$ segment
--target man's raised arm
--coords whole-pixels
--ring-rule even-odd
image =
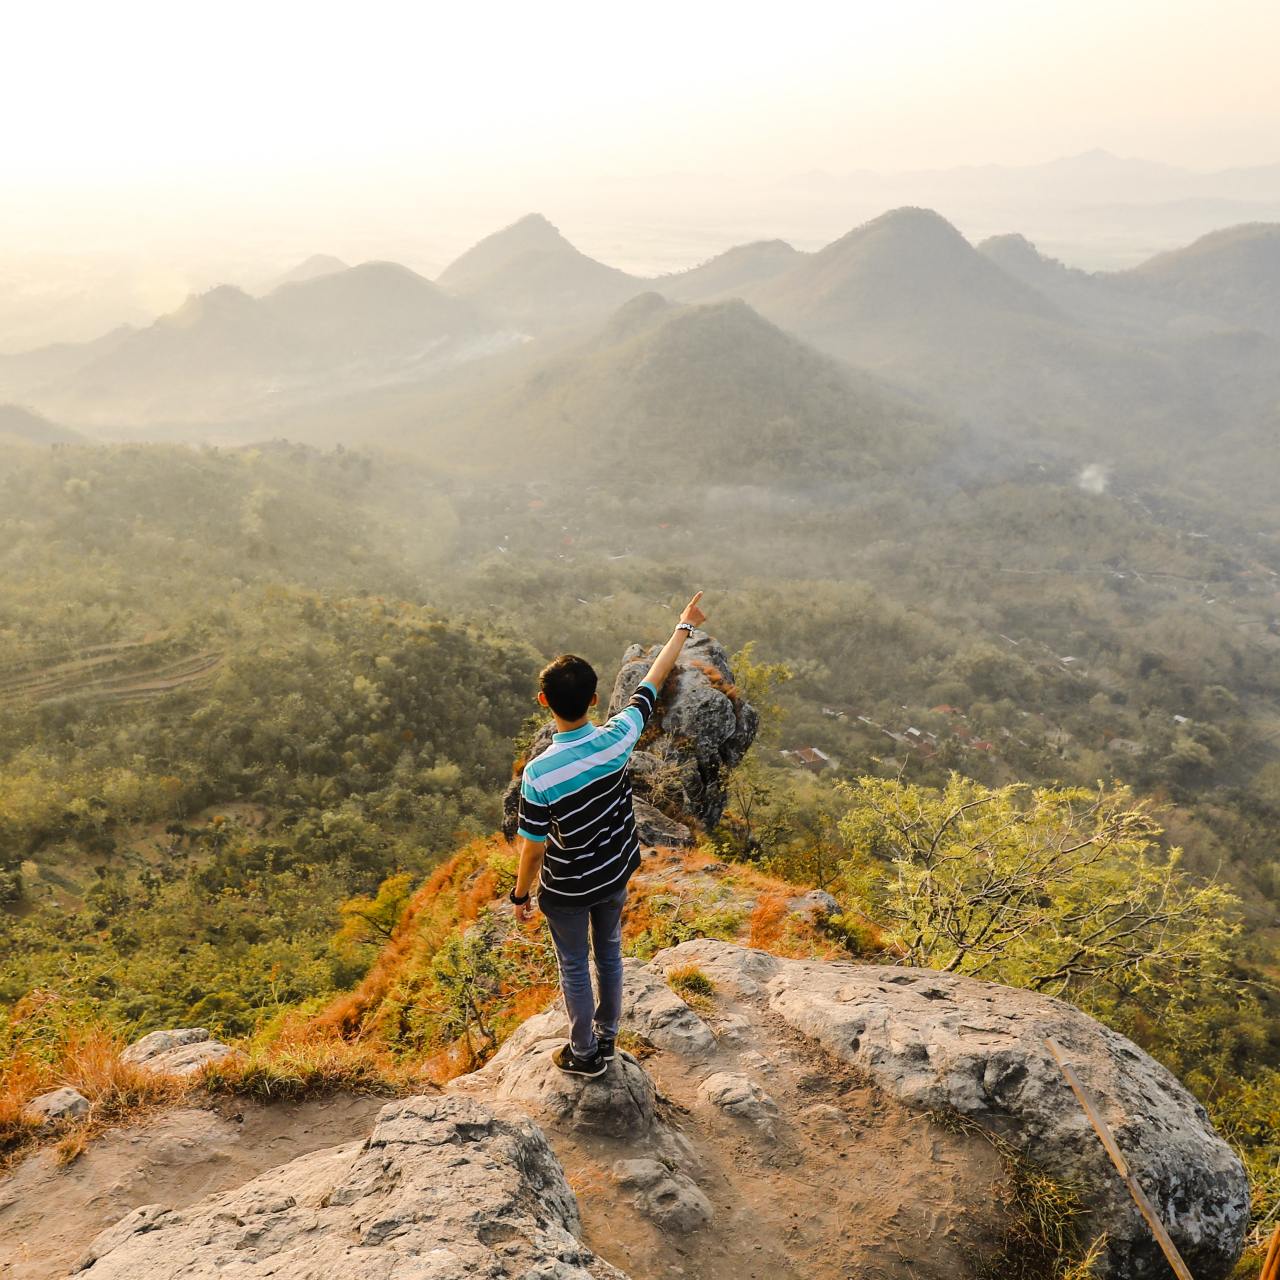
[[[706,619],[698,604],[704,592],[698,591],[682,612],[679,624],[650,667],[644,680],[655,690],[660,692],[675,663],[692,628],[700,626]]]

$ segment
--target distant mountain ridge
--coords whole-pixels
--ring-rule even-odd
[[[1228,228],[1203,236],[1187,247],[1160,254],[1136,268],[1116,275],[1117,281],[1137,292],[1195,311],[1200,311],[1280,338],[1280,223],[1255,223]]]
[[[0,446],[9,445],[45,446],[57,444],[84,443],[85,437],[21,406],[12,404],[0,404]]]
[[[272,278],[258,291],[260,295],[264,295],[283,285],[303,282],[349,269],[349,264],[333,255],[320,253],[311,255],[294,266]]]
[[[629,485],[651,479],[648,468],[633,468],[642,450],[712,484],[780,484],[860,480],[884,468],[930,461],[942,429],[869,377],[839,364],[777,328],[739,300],[684,306],[648,292],[628,301],[590,337],[483,392],[470,385],[454,396],[433,401],[417,423],[397,431],[395,444],[492,467],[496,458],[531,475],[567,473]]]
[[[513,322],[532,327],[570,323],[600,315],[644,287],[642,280],[581,254],[542,214],[531,214],[485,238],[455,260],[439,276],[436,283],[446,292],[474,303]]]
[[[372,262],[280,286],[260,300],[232,285],[221,285],[196,295],[146,328],[122,331],[97,342],[0,359],[0,394],[16,395],[77,422],[199,421],[339,389],[411,376],[512,339],[474,309],[399,264]]]

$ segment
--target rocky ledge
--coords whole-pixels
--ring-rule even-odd
[[[144,1205],[96,1238],[74,1270],[97,1280],[215,1280],[229,1276],[300,1280],[339,1275],[345,1280],[456,1280],[460,1277],[521,1277],[532,1280],[625,1280],[580,1243],[577,1204],[556,1157],[533,1122],[499,1118],[484,1104],[466,1097],[420,1096],[385,1106],[368,1140],[303,1156],[238,1188],[176,1212],[159,1205]]]
[[[549,1060],[567,1025],[558,1005],[524,1022],[487,1066],[454,1082],[445,1095],[410,1098],[384,1107],[368,1140],[314,1152],[183,1209],[144,1204],[95,1239],[76,1268],[91,1280],[273,1278],[565,1280],[671,1276],[876,1275],[904,1280],[958,1280],[999,1244],[1007,1174],[985,1130],[1083,1195],[1089,1237],[1106,1232],[1109,1252],[1094,1276],[1138,1280],[1167,1276],[1167,1267],[1044,1043],[1050,1035],[1063,1046],[1198,1279],[1224,1280],[1239,1253],[1249,1212],[1244,1169],[1179,1082],[1132,1043],[1059,1000],[932,971],[789,959],[702,938],[626,966],[626,1047],[598,1080],[565,1077]],[[666,974],[693,966],[709,981],[695,1008],[668,986]],[[584,1212],[564,1174],[571,1167]]]

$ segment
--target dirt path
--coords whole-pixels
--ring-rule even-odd
[[[586,1241],[597,1253],[639,1280],[774,1280],[780,1277],[830,1280],[961,1280],[971,1274],[970,1258],[992,1252],[992,1239],[1005,1214],[997,1192],[1005,1171],[989,1144],[979,1138],[950,1133],[881,1093],[769,1014],[761,1001],[732,1000],[719,993],[701,1014],[718,1036],[713,1057],[698,1062],[674,1052],[657,1052],[642,1062],[666,1102],[664,1119],[688,1141],[694,1154],[689,1172],[715,1208],[710,1225],[690,1234],[664,1232],[642,1215],[612,1177],[613,1162],[640,1154],[608,1139],[548,1133],[579,1196]],[[698,1093],[701,1082],[719,1071],[746,1075],[778,1105],[777,1118],[763,1125],[725,1113]]]
[[[159,1202],[176,1208],[239,1185],[268,1169],[314,1150],[347,1142],[367,1134],[384,1099],[344,1096],[292,1105],[265,1106],[241,1102],[210,1109],[184,1108],[165,1113],[141,1125],[113,1131],[94,1142],[80,1159],[64,1170],[56,1167],[51,1149],[34,1154],[0,1182],[0,1279],[8,1280],[61,1280],[96,1234],[140,1205]]]

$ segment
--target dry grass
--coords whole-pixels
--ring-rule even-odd
[[[206,1066],[199,1075],[199,1084],[210,1093],[246,1096],[265,1103],[297,1100],[337,1092],[395,1096],[409,1091],[423,1083],[421,1074],[395,1062],[384,1049],[360,1042],[353,1043],[312,1034],[286,1037],[271,1044],[250,1047],[245,1053]]]
[[[1086,1242],[1081,1234],[1087,1212],[1078,1188],[1056,1179],[1005,1140],[972,1119],[949,1108],[928,1112],[930,1120],[949,1132],[981,1137],[993,1147],[1005,1167],[1005,1191],[1009,1213],[1007,1223],[994,1251],[974,1261],[977,1275],[984,1280],[1091,1280],[1106,1249],[1105,1234]]]
[[[153,1111],[185,1098],[194,1086],[192,1081],[151,1071],[120,1060],[124,1039],[100,1027],[74,1028],[43,1057],[20,1051],[5,1062],[0,1075],[0,1168],[4,1168],[35,1147],[56,1138],[59,1163],[72,1162],[92,1138],[110,1128],[137,1121]],[[30,1119],[24,1110],[37,1095],[65,1086],[77,1089],[91,1104],[87,1116],[68,1124],[46,1127]]]
[[[687,1004],[701,1012],[707,1012],[714,1007],[713,997],[716,989],[713,980],[695,963],[668,970],[666,978],[668,984]]]
[[[496,874],[489,865],[490,856],[502,853],[500,836],[470,842],[439,867],[409,901],[391,937],[356,990],[334,1001],[312,1022],[316,1031],[349,1040],[367,1031],[383,1009],[389,992],[411,971],[423,971],[437,949],[458,927],[474,920],[480,909],[491,901],[496,890]]]

